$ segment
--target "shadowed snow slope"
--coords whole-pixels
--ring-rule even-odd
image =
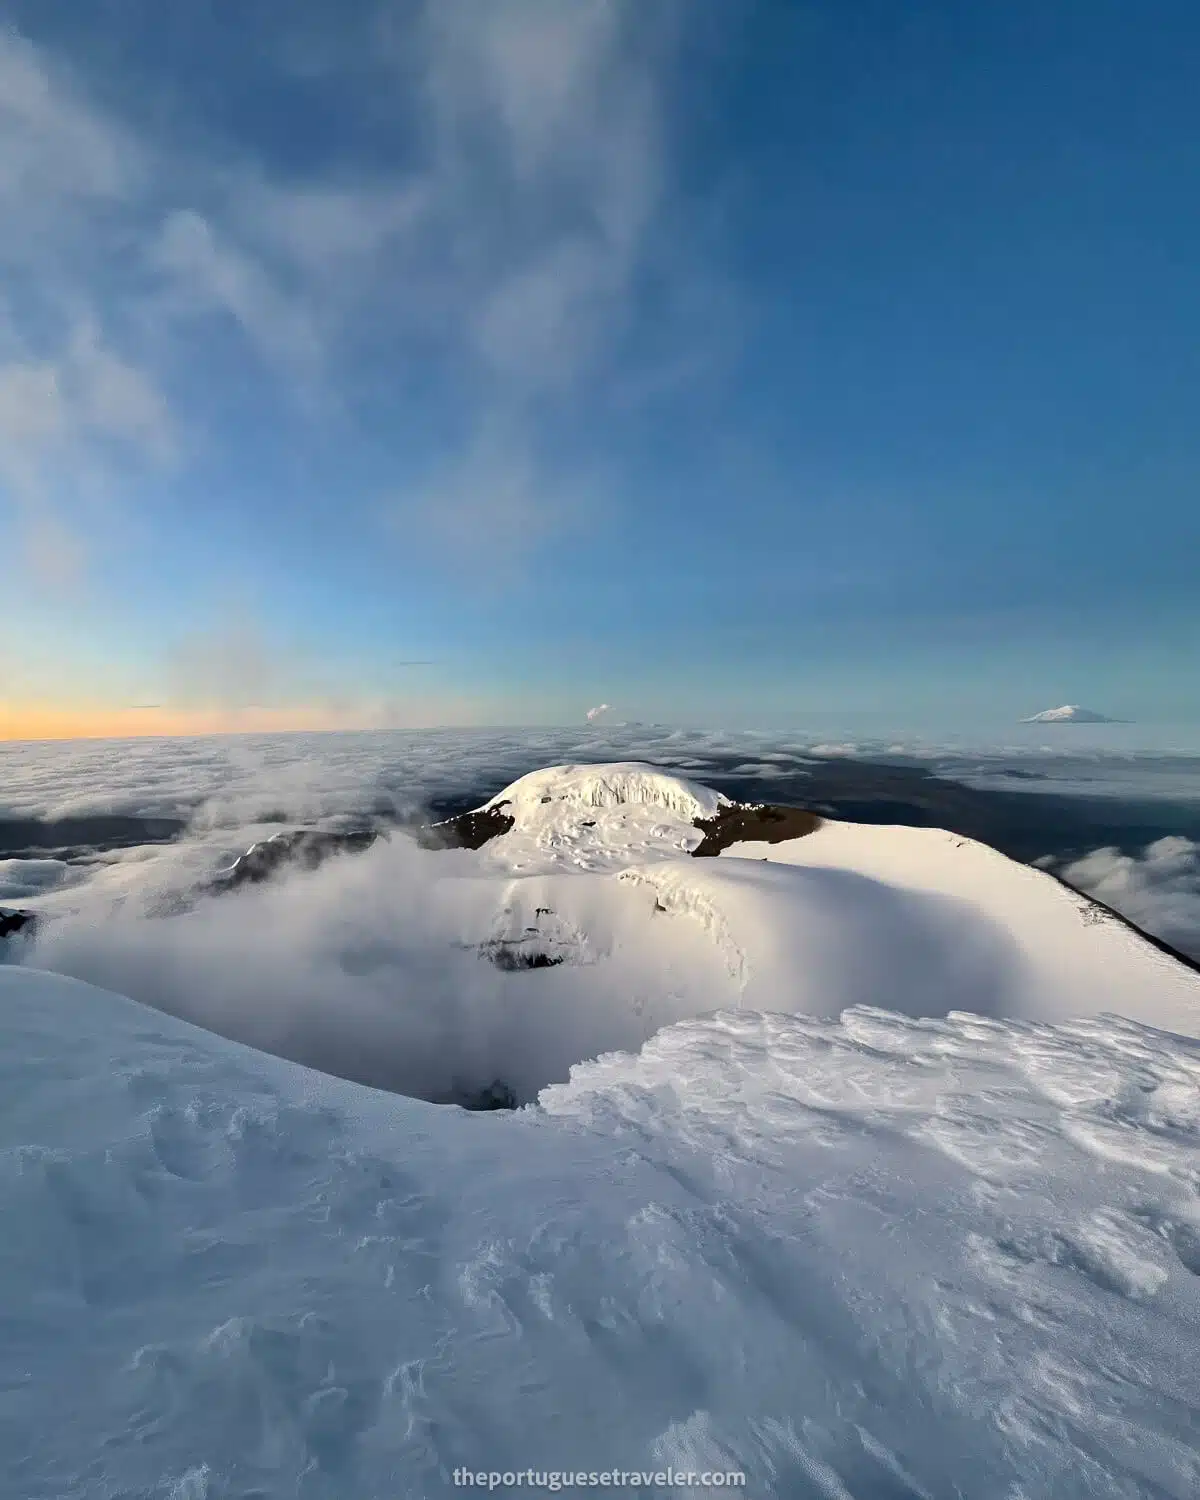
[[[829,821],[807,838],[780,845],[741,843],[721,855],[783,863],[809,871],[853,871],[892,890],[955,901],[1003,933],[1010,964],[1009,991],[1014,1007],[1002,1013],[1052,1020],[1108,1012],[1128,1015],[1157,1026],[1194,1035],[1200,1032],[1200,976],[1079,894],[981,844],[938,829],[883,827]],[[963,992],[960,1008],[980,1009],[969,992]]]
[[[859,1008],[837,1021],[729,1011],[662,1030],[637,1056],[606,1056],[544,1093],[542,1107],[485,1119],[364,1090],[249,1051],[129,1001],[59,977],[0,967],[0,1315],[3,1321],[0,1490],[23,1500],[120,1495],[182,1500],[385,1500],[456,1495],[453,1470],[744,1470],[751,1497],[1192,1499],[1200,1487],[1200,1054],[1195,1043],[1118,1021],[1084,1020],[1057,1027],[963,1017],[921,1022]]]

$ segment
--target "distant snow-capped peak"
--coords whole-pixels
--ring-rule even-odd
[[[1078,705],[1065,705],[1045,710],[1020,721],[1026,723],[1115,723],[1120,721]]]

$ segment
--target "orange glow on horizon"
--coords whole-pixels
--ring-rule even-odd
[[[0,741],[91,739],[122,739],[140,737],[178,737],[241,733],[292,732],[368,728],[370,716],[317,704],[299,704],[276,708],[223,709],[219,708],[176,709],[168,705],[126,708],[92,705],[73,706],[57,703],[0,701]]]

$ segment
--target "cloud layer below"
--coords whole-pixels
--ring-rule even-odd
[[[1200,959],[1200,845],[1184,837],[1166,837],[1149,844],[1139,855],[1128,855],[1113,847],[1100,848],[1061,869],[1062,875],[1074,885],[1106,902],[1147,930]]]

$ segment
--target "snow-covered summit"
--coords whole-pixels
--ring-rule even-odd
[[[700,783],[668,773],[644,762],[618,762],[595,765],[561,765],[545,768],[519,778],[485,804],[485,810],[507,805],[521,827],[531,810],[549,804],[563,804],[590,809],[634,805],[661,809],[691,821],[715,816],[731,800]]]
[[[527,774],[505,788],[468,818],[512,819],[510,829],[488,849],[488,860],[516,871],[557,867],[598,870],[624,866],[639,859],[691,853],[705,837],[698,825],[735,805],[709,787],[640,762],[616,762],[596,765],[556,765]]]
[[[663,1025],[727,1006],[832,1018],[854,1004],[875,1004],[911,1016],[941,1016],[958,1009],[1000,1017],[1055,1020],[1114,1012],[1178,1032],[1200,1035],[1200,976],[1087,898],[982,844],[939,830],[852,824],[784,808],[736,804],[708,787],[640,763],[554,766],[522,777],[467,817],[493,820],[471,863],[470,900],[479,904],[470,941],[506,968],[554,967],[558,973],[537,978],[543,1042],[556,1033],[554,1045],[505,1059],[506,1079],[527,1099],[566,1062],[608,1048],[635,1049]],[[534,995],[525,976],[510,1003],[515,1011]]]
[[[1100,724],[1121,722],[1079,705],[1063,705],[1056,708],[1047,709],[1022,720],[1023,723],[1077,723]]]

